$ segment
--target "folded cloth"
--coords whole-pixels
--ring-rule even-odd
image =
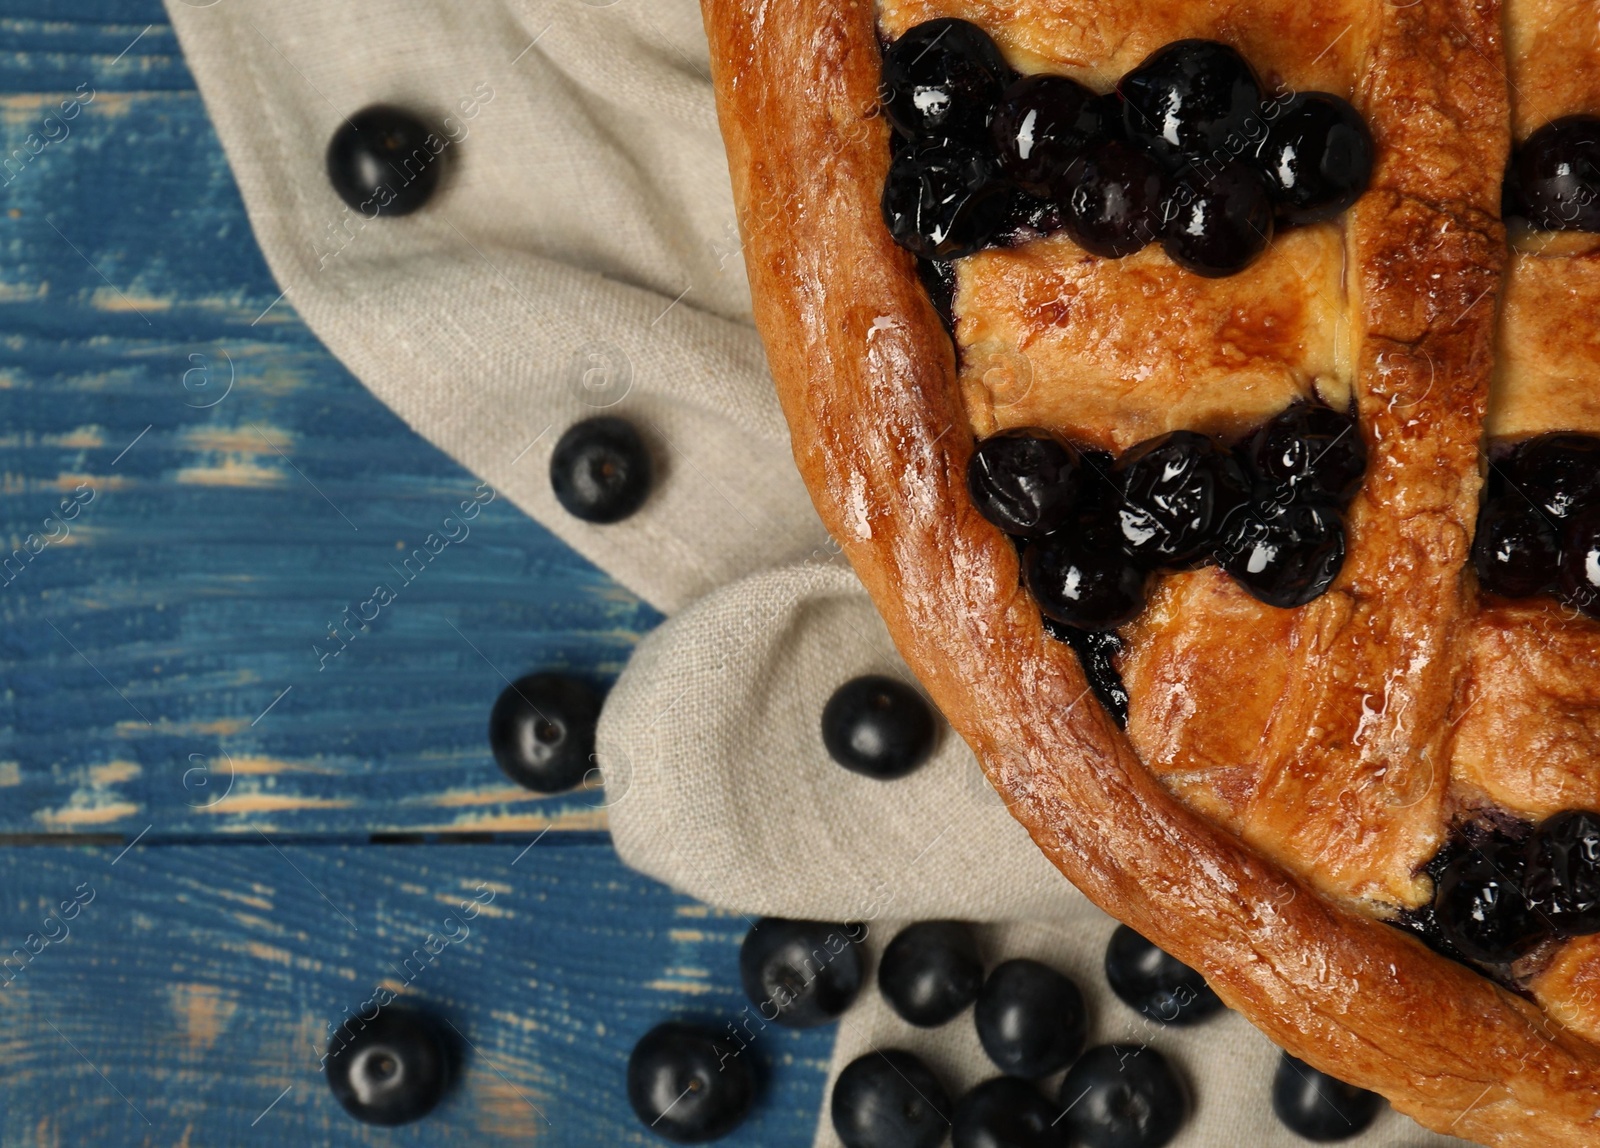
[[[893,784],[856,777],[827,760],[817,725],[823,701],[841,681],[868,670],[910,677],[865,594],[821,529],[790,458],[788,438],[754,329],[695,0],[315,0],[168,0],[168,10],[231,164],[259,243],[289,302],[334,354],[415,429],[636,593],[675,616],[641,644],[606,705],[597,745],[617,848],[630,864],[704,900],[748,913],[868,920],[877,947],[899,921],[934,916],[980,920],[989,959],[1036,953],[1075,977],[1090,1001],[1096,1039],[1145,1039],[1174,1056],[1196,1089],[1197,1112],[1179,1145],[1294,1144],[1266,1107],[1274,1050],[1236,1015],[1187,1031],[1152,1029],[1109,995],[1097,963],[1113,924],[1052,869],[987,784],[967,748],[947,732],[927,767]],[[436,199],[414,216],[369,221],[336,198],[324,173],[325,142],[348,114],[379,101],[415,108],[437,124],[447,165]],[[641,511],[618,525],[592,527],[563,514],[548,489],[549,452],[566,426],[602,410],[632,419],[649,439],[662,478]],[[930,1033],[901,1023],[870,988],[841,1021],[832,1073],[867,1048],[900,1046],[924,1053],[954,1093],[991,1074],[966,1016]],[[1389,1113],[1356,1144],[1413,1146],[1446,1142]],[[825,1105],[816,1143],[835,1144]]]

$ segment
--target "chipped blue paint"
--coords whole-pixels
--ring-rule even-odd
[[[285,1144],[660,1145],[634,1119],[622,1093],[626,1058],[636,1038],[663,1019],[686,1017],[724,1029],[744,1004],[736,973],[743,920],[710,912],[621,867],[608,846],[548,846],[551,836],[518,859],[522,846],[284,846],[281,854],[265,844],[135,847],[118,860],[119,849],[35,847],[0,851],[0,953],[20,947],[62,901],[93,894],[70,919],[50,927],[60,938],[0,985],[8,1065],[0,1092],[0,1142],[7,1146]],[[381,986],[435,1012],[457,1028],[466,1058],[460,1085],[429,1118],[406,1128],[372,1131],[348,1119],[330,1097],[317,1070],[329,1023],[357,1011]],[[810,1143],[834,1031],[767,1028],[748,1045],[765,1085],[753,1117],[724,1145],[799,1148]],[[685,993],[672,986],[686,967],[704,991]],[[477,900],[483,911],[467,922],[459,904]]]
[[[487,504],[465,537],[407,584],[395,567],[477,487],[475,479],[408,430],[322,348],[283,300],[262,262],[222,153],[159,6],[146,0],[0,1],[0,156],[30,154],[0,190],[0,553],[14,556],[0,577],[0,833],[152,833],[154,838],[264,830],[306,835],[519,830],[547,823],[593,829],[604,824],[593,795],[542,801],[506,785],[484,747],[485,715],[507,676],[557,666],[608,681],[658,616],[498,497]],[[381,584],[393,585],[397,599],[351,641],[326,636]],[[61,136],[32,154],[28,142],[66,100],[86,95]],[[45,523],[77,488],[93,492],[67,533]],[[231,768],[232,790],[215,803]]]

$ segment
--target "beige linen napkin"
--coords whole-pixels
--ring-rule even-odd
[[[167,0],[170,15],[235,174],[260,245],[290,304],[334,353],[407,423],[627,586],[674,617],[643,641],[607,703],[598,745],[615,840],[629,864],[701,899],[742,912],[869,920],[879,948],[903,920],[948,915],[983,921],[989,959],[1038,954],[1074,976],[1091,1002],[1096,1039],[1148,1039],[1182,1065],[1199,1099],[1182,1146],[1293,1145],[1266,1107],[1274,1049],[1234,1015],[1189,1031],[1149,1031],[1107,991],[1098,961],[1113,924],[1050,867],[984,780],[967,748],[947,733],[930,765],[904,781],[878,784],[834,767],[822,749],[817,719],[831,689],[861,671],[907,674],[866,595],[825,536],[802,487],[754,329],[695,0]],[[367,223],[334,196],[323,173],[323,146],[343,117],[380,100],[424,111],[448,136],[446,177],[434,202],[410,217]],[[547,487],[548,454],[565,426],[602,409],[635,420],[652,444],[663,478],[640,514],[618,525],[592,528],[561,513]],[[911,1047],[929,1058],[954,1094],[990,1074],[967,1015],[932,1033],[904,1026],[870,989],[840,1023],[832,1073],[870,1047]],[[1448,1142],[1391,1113],[1355,1144],[1403,1148]],[[825,1105],[816,1143],[835,1145]]]

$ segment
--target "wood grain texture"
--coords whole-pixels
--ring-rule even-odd
[[[225,845],[116,848],[48,847],[0,849],[0,953],[22,950],[42,929],[60,937],[27,962],[14,955],[0,978],[5,1080],[0,1090],[0,1145],[10,1148],[59,1148],[64,1145],[659,1145],[635,1120],[623,1094],[626,1058],[637,1037],[667,1017],[697,1019],[723,1029],[745,1005],[735,968],[746,921],[708,910],[624,868],[607,844],[558,845],[550,834],[518,860],[522,846],[313,846]],[[466,1059],[458,1087],[429,1118],[395,1130],[368,1129],[347,1117],[330,1096],[318,1068],[330,1021],[359,1010],[380,986],[435,1012],[460,1032]],[[756,1113],[725,1145],[783,1148],[810,1144],[834,1031],[768,1028],[747,1047],[766,1079]],[[47,914],[78,891],[86,901],[70,921],[45,924]],[[476,919],[460,922],[459,903],[492,893]],[[429,958],[428,937],[463,934],[461,939]]]
[[[267,832],[329,836],[604,827],[596,794],[544,801],[507,783],[486,752],[487,711],[508,676],[558,666],[608,682],[657,615],[503,500],[488,503],[463,540],[407,570],[401,564],[476,490],[476,479],[407,429],[326,352],[281,299],[257,249],[222,153],[157,0],[0,1],[0,277],[0,599],[0,835],[50,833],[166,837]],[[363,632],[345,621],[382,583],[397,596]]]

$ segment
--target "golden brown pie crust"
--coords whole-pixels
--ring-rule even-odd
[[[1227,783],[1208,784],[1210,821],[1173,796],[1093,698],[1071,648],[1046,636],[1009,542],[972,509],[963,480],[974,440],[953,348],[906,255],[888,238],[877,205],[889,161],[888,129],[877,113],[877,15],[871,0],[702,0],[757,318],[804,477],[826,525],[842,543],[907,660],[1045,854],[1096,903],[1204,974],[1220,995],[1288,1051],[1345,1080],[1378,1091],[1429,1128],[1495,1145],[1592,1145],[1600,1141],[1600,1049],[1524,1000],[1336,898],[1419,899],[1414,869],[1438,847],[1458,680],[1465,674],[1476,595],[1464,573],[1479,484],[1478,450],[1492,366],[1496,295],[1507,250],[1498,217],[1499,175],[1511,140],[1497,4],[1452,0],[1347,5],[1362,54],[1355,101],[1372,124],[1380,155],[1373,185],[1347,222],[1348,283],[1357,322],[1351,362],[1369,456],[1368,478],[1349,518],[1351,552],[1335,589],[1297,612],[1258,608],[1249,633],[1294,690],[1270,716],[1241,705],[1217,713],[1216,739],[1193,757],[1218,770],[1249,768],[1241,747],[1318,734],[1249,784],[1244,808],[1229,810]],[[928,16],[958,10],[990,28],[1010,54],[1045,63],[1068,32],[1089,36],[1072,0],[1033,0],[1029,24],[1005,27],[1009,6],[975,1],[929,6]],[[1251,51],[1248,37],[1284,37],[1312,18],[1236,5],[1193,34],[1223,35]],[[1204,570],[1161,588],[1191,594],[1195,618],[1249,607]],[[1089,30],[1133,60],[1157,45],[1100,24]],[[1204,24],[1195,4],[1121,5],[1140,20],[1159,7]]]

